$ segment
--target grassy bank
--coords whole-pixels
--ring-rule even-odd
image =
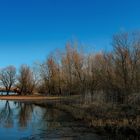
[[[107,132],[114,134],[134,135],[140,135],[140,108],[138,107],[132,107],[129,105],[116,105],[110,106],[112,105],[108,104],[95,103],[91,105],[82,105],[74,104],[76,105],[57,104],[53,105],[53,106],[69,113],[76,119],[85,121],[88,125],[90,127],[92,127],[98,132],[106,133]]]

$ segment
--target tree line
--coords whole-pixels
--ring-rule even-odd
[[[121,102],[127,102],[128,96],[135,93],[140,93],[140,35],[137,31],[133,33],[120,33],[113,36],[112,43],[112,49],[107,52],[91,53],[87,53],[83,51],[78,46],[68,43],[63,51],[57,51],[49,55],[47,59],[43,62],[38,64],[33,68],[26,65],[22,65],[16,75],[16,68],[13,66],[9,66],[5,68],[0,70],[0,79],[1,83],[5,88],[8,94],[12,87],[18,89],[18,94],[20,95],[33,94],[34,92],[41,93],[45,95],[67,95],[80,94],[84,95],[88,92],[92,95],[97,94],[104,93],[106,100],[113,100]]]

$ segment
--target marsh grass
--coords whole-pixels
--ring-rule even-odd
[[[82,120],[90,127],[94,128],[97,132],[108,133],[116,134],[131,135],[139,135],[140,133],[140,114],[139,116],[140,112],[139,107],[130,106],[126,105],[116,105],[100,103],[97,102],[89,105],[74,104],[76,105],[66,104],[56,104],[55,107],[56,107],[71,114],[76,120]]]

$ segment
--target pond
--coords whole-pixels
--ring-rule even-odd
[[[100,136],[96,134],[95,134],[93,130],[89,128],[83,123],[79,121],[76,121],[71,115],[67,113],[51,107],[41,107],[32,103],[26,102],[25,103],[12,101],[0,101],[0,139],[3,140],[47,140],[78,140],[99,140],[104,138]]]
[[[74,119],[70,114],[63,111],[55,108],[51,105],[45,102],[45,106],[42,104],[28,102],[6,101],[2,100],[1,102],[0,100],[0,140],[136,140],[134,139],[139,140],[140,138],[140,137],[135,137],[123,136],[118,134],[114,136],[114,134],[97,134],[95,130],[91,128],[84,123],[80,121]],[[56,104],[53,102],[51,102],[51,104]]]

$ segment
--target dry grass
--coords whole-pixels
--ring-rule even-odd
[[[69,97],[65,96],[49,96],[35,95],[26,95],[22,96],[14,95],[1,95],[0,98],[0,100],[32,100],[30,101],[35,100],[54,100],[69,99],[75,99],[79,97],[77,96],[73,96]]]
[[[115,133],[127,133],[127,131],[134,134],[140,134],[140,112],[132,108],[133,112],[128,108],[129,109],[125,109],[125,107],[119,106],[113,106],[113,107],[108,104],[107,105],[99,104],[101,105],[97,104],[94,103],[94,104],[87,106],[89,105],[69,105],[61,104],[57,105],[57,108],[59,108],[68,112],[76,119],[83,120],[91,127],[93,127],[100,131],[100,130],[105,132],[106,131],[112,132]]]

